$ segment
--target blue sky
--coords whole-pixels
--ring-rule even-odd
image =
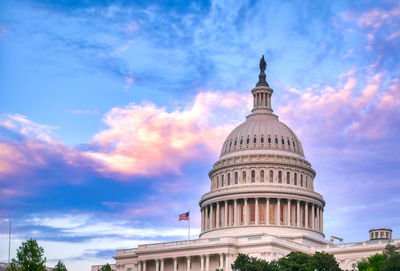
[[[0,190],[0,261],[7,261],[7,218],[12,218],[14,237],[11,248],[15,251],[22,239],[35,238],[43,246],[50,266],[61,258],[71,271],[88,270],[90,265],[111,262],[116,248],[128,248],[144,242],[179,240],[186,237],[186,224],[177,222],[177,215],[190,208],[192,212],[193,239],[199,231],[199,199],[209,188],[208,172],[218,157],[222,143],[231,130],[244,120],[250,109],[250,91],[257,81],[259,57],[264,54],[267,61],[267,81],[274,90],[273,101],[274,112],[293,129],[302,141],[306,156],[317,172],[316,189],[326,199],[324,234],[343,237],[347,242],[366,240],[371,227],[391,227],[396,238],[400,231],[399,199],[400,193],[400,83],[399,79],[400,7],[397,1],[221,1],[204,2],[133,1],[3,1],[0,5]]]

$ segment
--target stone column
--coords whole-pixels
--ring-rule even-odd
[[[215,219],[214,214],[214,208],[213,204],[210,204],[210,229],[213,229],[214,227],[214,217]]]
[[[216,228],[219,228],[220,222],[220,214],[221,210],[220,209],[220,205],[218,201],[216,204]]]
[[[255,225],[258,225],[259,223],[259,199],[257,198],[255,198]]]
[[[228,206],[228,202],[229,201],[225,200],[224,211],[224,223],[223,223],[225,227],[228,227],[228,214],[229,210]]]
[[[156,265],[156,271],[160,271],[160,260],[159,259],[155,259]]]
[[[190,271],[190,267],[191,261],[190,256],[187,256],[187,271]]]
[[[236,198],[234,201],[234,226],[238,226],[239,225],[238,220],[237,200]]]
[[[161,270],[159,271],[164,271],[164,258],[162,258],[161,261]]]
[[[266,225],[269,225],[270,224],[269,213],[269,207],[270,209],[269,202],[269,198],[266,198],[266,207],[265,209],[266,215],[265,222],[266,220]]]
[[[320,207],[319,206],[315,207],[317,208],[317,230],[320,231]]]
[[[146,260],[144,260],[143,263],[143,271],[146,271]]]
[[[309,228],[309,221],[308,206],[308,202],[306,202],[305,205],[305,228]]]
[[[315,229],[315,206],[316,205],[312,204],[312,208],[311,210],[312,214],[311,218],[312,220],[312,224],[311,226],[313,227],[311,227],[314,231]]]
[[[275,224],[280,225],[281,223],[281,219],[280,215],[281,215],[280,209],[281,199],[278,198],[277,201],[277,213],[276,217],[277,219],[277,223]]]
[[[218,256],[220,256],[219,269],[223,269],[223,253],[222,253]]]
[[[204,255],[200,255],[200,271],[204,271]]]
[[[321,230],[319,231],[323,232],[323,209],[321,206],[321,213],[320,217],[321,223]]]
[[[173,271],[177,271],[177,258],[173,258]]]
[[[206,271],[210,271],[210,256],[208,253],[206,256]]]
[[[290,226],[291,226],[291,201],[289,198],[287,201],[287,225]]]
[[[297,200],[297,227],[300,227],[301,223],[300,225],[301,218],[300,220],[300,202],[301,201]]]
[[[203,207],[205,208],[205,230],[208,230],[209,228],[209,221],[208,216],[209,218],[208,206]]]
[[[225,254],[225,271],[229,271],[230,269],[230,259],[229,254]]]
[[[247,218],[248,214],[248,200],[247,198],[243,199],[245,200],[244,205],[244,225],[248,225],[248,216]]]
[[[142,261],[139,261],[138,264],[138,271],[142,271]]]
[[[204,208],[201,208],[201,232],[205,231],[204,230]]]

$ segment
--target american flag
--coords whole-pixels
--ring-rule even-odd
[[[180,214],[179,217],[179,221],[184,220],[188,221],[189,219],[189,212],[185,212],[187,213]]]

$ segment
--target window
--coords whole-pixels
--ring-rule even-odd
[[[273,181],[273,172],[274,171],[270,170],[269,175],[269,180],[271,184]]]
[[[281,183],[282,183],[282,171],[278,171],[278,182]]]
[[[242,182],[245,183],[246,183],[246,171],[243,171],[242,176]]]
[[[297,173],[294,173],[294,185],[297,185]]]
[[[293,146],[295,149],[295,142],[293,140],[292,144],[293,142]]]
[[[256,137],[254,137],[253,143],[255,144],[257,140],[256,141]]]
[[[251,182],[254,183],[255,181],[255,170],[252,170],[251,173]]]
[[[287,172],[286,177],[287,184],[290,184],[290,172]]]
[[[238,184],[238,171],[237,173],[236,171],[234,177],[235,175],[234,179],[235,177],[235,184]]]
[[[232,145],[232,141],[231,139],[229,146],[230,149]]]
[[[284,139],[281,139],[282,145],[284,145],[285,141],[284,143]]]
[[[271,139],[272,138],[268,137],[268,143],[271,144]]]
[[[251,143],[250,142],[249,136],[247,139],[247,144]]]
[[[262,145],[264,143],[264,139],[262,135],[261,140]]]
[[[264,182],[264,170],[261,170],[260,173],[260,181],[263,182]]]
[[[222,175],[221,180],[221,186],[224,187],[224,175]]]
[[[237,140],[235,139],[234,144],[235,148],[237,145]]]
[[[288,146],[290,146],[290,141],[288,139],[287,142]]]
[[[303,186],[303,176],[301,173],[300,178],[300,184],[302,188]]]
[[[278,140],[279,139],[275,138],[275,144],[278,144]]]
[[[230,185],[231,183],[231,176],[229,172],[227,175],[227,185]]]
[[[243,139],[241,137],[240,141],[240,145],[244,144],[243,143]]]

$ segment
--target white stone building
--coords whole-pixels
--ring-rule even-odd
[[[254,107],[251,113],[242,124],[232,131],[223,144],[220,157],[209,173],[212,188],[200,199],[201,217],[201,233],[199,239],[182,241],[140,245],[136,248],[117,250],[114,258],[116,262],[115,267],[117,271],[213,271],[217,268],[231,271],[231,265],[239,252],[268,260],[280,258],[293,251],[297,251],[312,254],[317,251],[324,251],[334,255],[344,270],[352,270],[360,259],[382,252],[387,243],[400,243],[400,239],[392,239],[391,230],[386,229],[370,230],[370,241],[355,243],[347,243],[333,244],[333,238],[327,242],[323,233],[323,214],[325,202],[322,196],[314,191],[314,182],[315,172],[305,157],[301,143],[293,131],[274,115],[271,105],[272,90],[266,81],[264,57],[260,62],[260,70],[259,81],[252,92],[254,99]]]

